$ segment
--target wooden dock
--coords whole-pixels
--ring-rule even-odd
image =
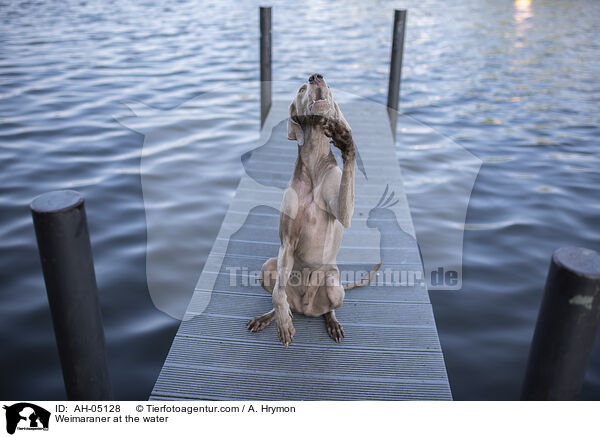
[[[339,345],[328,337],[323,319],[294,315],[296,335],[288,350],[279,343],[274,323],[259,333],[250,333],[244,325],[249,319],[272,309],[271,296],[257,284],[244,285],[245,271],[257,273],[265,260],[277,254],[279,205],[294,164],[297,148],[295,142],[288,141],[285,126],[288,102],[274,102],[263,128],[258,148],[243,157],[246,173],[241,180],[179,330],[151,395],[152,399],[288,400],[353,400],[452,399],[427,288],[422,278],[422,267],[385,106],[365,100],[342,103],[341,109],[351,126],[362,166],[355,174],[355,211],[351,228],[345,231],[338,262],[341,271],[368,270],[381,259],[382,264],[376,284],[348,291],[343,305],[336,313],[346,332],[346,337]],[[399,202],[389,208],[375,208],[386,188]],[[416,278],[413,285],[400,274],[395,278],[384,277],[386,271],[409,272],[408,278]]]
[[[262,265],[268,258],[276,256],[279,248],[278,225],[281,200],[292,173],[297,153],[297,144],[287,139],[287,118],[289,101],[271,101],[271,8],[260,8],[261,86],[261,133],[256,149],[241,157],[245,171],[199,280],[195,291],[150,398],[156,400],[448,400],[452,398],[431,305],[423,276],[423,268],[397,159],[393,134],[397,115],[406,11],[396,11],[394,16],[392,62],[387,106],[333,89],[335,98],[352,129],[357,151],[357,170],[355,174],[355,208],[351,228],[345,231],[337,260],[343,282],[352,282],[378,263],[382,263],[376,279],[369,285],[347,291],[343,306],[335,312],[347,336],[340,344],[329,338],[323,319],[294,314],[295,338],[287,350],[278,340],[274,322],[260,333],[250,333],[245,322],[272,309],[271,296],[255,281]],[[295,93],[296,89],[290,89],[290,100]]]

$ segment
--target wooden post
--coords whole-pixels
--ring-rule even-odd
[[[393,137],[395,138],[399,103],[400,88],[403,52],[407,10],[395,10],[392,40],[392,45],[389,80],[387,107]]]
[[[259,13],[260,19],[260,70],[261,92],[261,129],[271,107],[272,83],[272,49],[271,26],[271,7],[260,7]]]
[[[83,197],[79,192],[67,190],[47,193],[37,197],[30,205],[39,249],[42,266],[67,395],[69,400],[112,400],[112,393],[105,351],[105,340],[98,297],[97,288]]]
[[[600,321],[600,254],[593,250],[569,247],[557,249],[553,254],[540,310],[531,347],[522,394],[522,400],[575,400],[580,392]]]

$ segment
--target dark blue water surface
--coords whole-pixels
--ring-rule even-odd
[[[198,171],[187,181],[198,188],[197,215],[180,218],[195,225],[183,253],[192,248],[199,275],[243,170],[239,157],[254,146],[259,130],[258,73],[258,3],[249,1],[15,1],[0,1],[0,313],[0,399],[62,399],[65,395],[28,204],[35,195],[54,189],[76,189],[85,195],[107,338],[110,369],[117,399],[143,399],[149,395],[179,322],[154,306],[147,282],[147,255],[161,249],[147,234],[140,165],[144,136],[116,121],[130,113],[125,103],[137,102],[163,111],[159,121],[175,132],[182,115],[173,109],[211,92],[211,100],[197,106],[193,115],[201,129],[182,140],[195,147],[192,155],[177,136],[162,138],[157,148],[144,149],[144,154],[170,153],[159,156],[170,165],[193,161]],[[560,245],[579,245],[600,250],[600,3],[593,1],[359,1],[333,5],[320,0],[303,3],[292,1],[276,3],[273,13],[273,78],[301,83],[311,71],[323,71],[333,87],[385,103],[393,8],[409,9],[401,98],[402,111],[460,144],[484,162],[471,195],[465,228],[462,290],[430,292],[455,399],[517,399],[550,255]],[[597,341],[581,397],[600,400],[600,346]],[[193,286],[189,289],[173,291],[173,305],[184,310]],[[405,174],[409,202],[420,184],[418,175]],[[436,228],[436,217],[421,221],[414,217],[417,234]],[[161,208],[177,216],[179,198],[166,196]],[[398,135],[398,156],[415,145]],[[174,267],[161,274],[177,284],[179,271]],[[163,177],[159,165],[145,169],[145,176]]]

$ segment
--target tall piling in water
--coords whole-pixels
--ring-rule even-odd
[[[402,64],[407,10],[395,10],[392,40],[388,94],[387,104],[392,133],[393,137],[395,138],[397,120],[399,103],[401,76]]]
[[[261,95],[260,99],[261,105],[261,128],[271,108],[272,90],[272,45],[271,22],[271,7],[260,7],[259,11],[260,23],[260,71]]]

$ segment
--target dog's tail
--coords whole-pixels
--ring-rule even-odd
[[[359,287],[367,285],[371,282],[380,266],[381,266],[381,262],[374,266],[374,267],[370,272],[367,278],[365,278],[359,281],[356,281],[352,283],[343,284],[343,286],[344,290],[348,290],[352,289],[356,287]]]

